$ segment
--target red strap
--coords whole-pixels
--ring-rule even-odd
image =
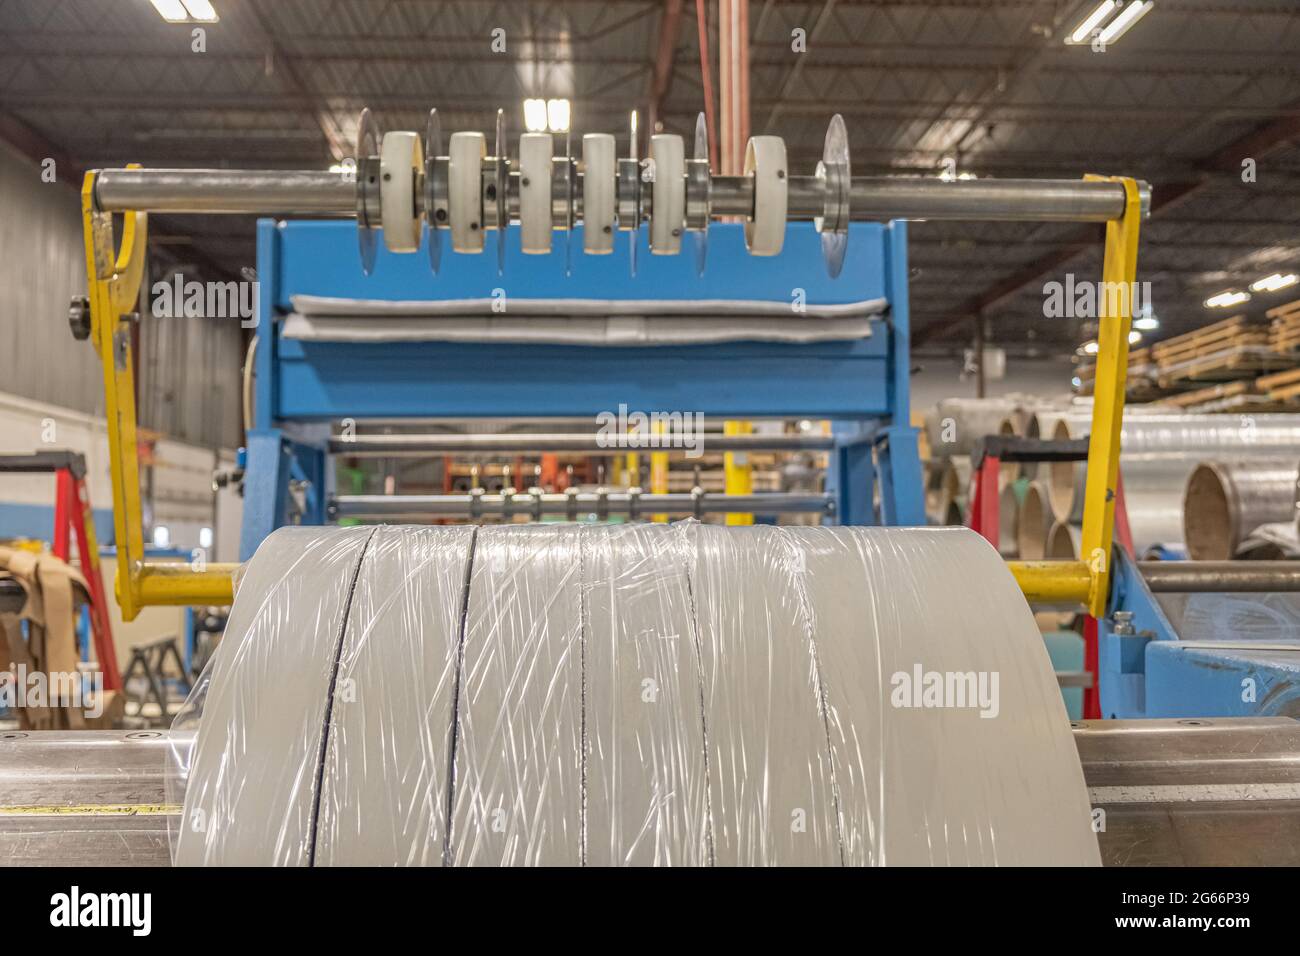
[[[972,489],[969,522],[969,526],[988,540],[996,550],[999,546],[1000,510],[1000,497],[998,493],[998,482],[1000,467],[1000,459],[986,454],[979,470],[972,477]]]
[[[1084,629],[1085,654],[1084,669],[1092,677],[1091,686],[1083,690],[1083,719],[1102,719],[1099,698],[1099,667],[1098,622],[1092,615],[1086,615]]]
[[[80,567],[90,593],[90,610],[97,661],[103,674],[104,690],[120,690],[122,685],[110,621],[107,611],[106,597],[97,550],[92,544],[93,513],[84,480],[74,479],[65,469],[58,472],[61,484],[66,476],[72,501],[70,524],[76,536]]]

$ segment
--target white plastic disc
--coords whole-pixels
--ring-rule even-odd
[[[613,252],[615,216],[616,154],[615,137],[610,134],[586,134],[583,138],[583,158],[584,168],[582,201],[583,207],[584,251],[590,254],[608,254]]]
[[[477,132],[457,132],[451,135],[449,150],[449,213],[453,250],[464,253],[481,253],[484,248],[481,183],[483,160],[486,156],[486,136]]]
[[[651,157],[654,167],[653,199],[651,215],[650,242],[652,255],[679,254],[685,222],[685,166],[683,137],[675,134],[655,134],[651,139]]]
[[[529,254],[548,254],[552,246],[552,169],[553,143],[550,133],[530,132],[522,135],[520,139],[519,221],[522,252]]]
[[[423,162],[421,143],[417,132],[393,131],[385,134],[382,141],[380,198],[385,244],[389,251],[397,253],[412,253],[418,251],[420,240],[420,220],[416,210],[415,197],[416,174]]]
[[[744,230],[747,248],[751,254],[758,256],[775,256],[781,252],[786,228],[788,188],[786,150],[783,138],[776,136],[755,136],[750,139],[746,150],[744,174],[753,176],[755,200],[752,220],[745,223]]]

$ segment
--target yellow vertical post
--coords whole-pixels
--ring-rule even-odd
[[[667,451],[653,451],[650,455],[650,493],[655,494],[663,494],[668,492],[669,455]],[[652,515],[652,521],[660,523],[667,523],[668,515],[660,513]],[[665,430],[662,420],[654,423],[654,433],[659,434],[665,434]]]
[[[137,445],[131,326],[123,317],[136,303],[143,275],[146,219],[143,213],[125,213],[120,253],[114,255],[111,217],[94,209],[94,173],[87,173],[83,181],[82,204],[92,341],[100,357],[105,379],[106,414],[114,500],[114,513],[118,562],[116,589],[124,620],[133,620],[139,609],[136,581],[143,566],[144,550]]]
[[[1094,399],[1088,456],[1080,556],[1090,565],[1091,579],[1087,607],[1095,618],[1104,615],[1108,593],[1115,508],[1115,490],[1117,486],[1132,310],[1132,292],[1135,286],[1141,208],[1137,184],[1133,179],[1090,176],[1086,179],[1122,183],[1126,193],[1124,218],[1107,223],[1102,290],[1098,298],[1099,326]]]
[[[724,458],[725,492],[730,495],[749,495],[753,493],[752,467],[749,463],[747,452],[726,452]],[[745,421],[725,421],[724,426],[724,436],[743,435],[752,433],[752,423]],[[753,515],[749,513],[735,513],[727,512],[725,519],[726,525],[753,525]]]

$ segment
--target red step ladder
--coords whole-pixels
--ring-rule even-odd
[[[72,538],[75,534],[80,569],[87,584],[92,631],[97,660],[103,675],[104,690],[121,690],[121,680],[101,572],[91,504],[85,481],[86,467],[84,454],[68,451],[51,451],[25,455],[0,456],[0,472],[19,473],[54,473],[56,477],[55,514],[52,553],[66,563],[70,563]]]

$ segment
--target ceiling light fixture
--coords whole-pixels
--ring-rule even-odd
[[[1249,293],[1236,290],[1230,290],[1218,294],[1205,300],[1204,305],[1210,308],[1228,308],[1248,301],[1252,298]]]
[[[1104,0],[1065,38],[1066,45],[1091,45],[1094,41],[1104,47],[1118,40],[1154,6],[1153,0],[1130,0],[1126,3],[1121,0]]]
[[[164,20],[170,23],[182,23],[189,22],[212,23],[218,22],[219,18],[210,0],[150,0],[153,6]]]
[[[1275,273],[1250,284],[1250,290],[1254,292],[1274,292],[1291,286],[1300,282],[1300,276],[1294,273],[1285,274]]]
[[[551,99],[529,98],[524,101],[525,128],[530,132],[568,132],[571,115],[570,100],[562,98]]]
[[[1083,43],[1090,38],[1092,32],[1117,6],[1116,0],[1104,0],[1089,16],[1082,21],[1070,35],[1067,42],[1073,44]]]
[[[526,129],[530,132],[544,132],[547,128],[547,108],[545,99],[531,98],[524,101],[524,116]]]
[[[217,22],[219,18],[210,0],[182,0],[191,20],[210,23]]]
[[[189,12],[179,0],[151,0],[152,4],[162,18],[168,22],[185,22],[189,17]]]
[[[547,100],[546,106],[547,124],[552,132],[567,132],[570,124],[570,101],[565,98]]]
[[[1103,46],[1113,43],[1119,39],[1154,6],[1153,0],[1131,0],[1116,17],[1101,33],[1098,37],[1098,42]]]

